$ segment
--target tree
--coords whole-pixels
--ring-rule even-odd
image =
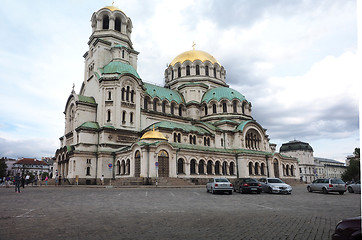
[[[5,158],[1,158],[0,161],[0,176],[1,180],[5,175],[6,177],[7,164],[5,162],[6,159]]]
[[[360,148],[355,148],[354,152],[354,156],[350,158],[350,164],[342,175],[342,179],[345,181],[356,181],[360,179]]]

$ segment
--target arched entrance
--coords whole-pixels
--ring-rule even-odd
[[[136,151],[135,156],[135,177],[140,177],[140,151]]]
[[[169,157],[167,152],[163,150],[161,150],[158,154],[158,163],[159,161],[158,176],[161,177],[169,177]]]
[[[279,168],[278,161],[276,158],[273,163],[274,172],[274,176],[277,178],[279,178]]]

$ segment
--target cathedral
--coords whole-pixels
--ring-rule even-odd
[[[137,72],[138,53],[134,48],[131,38],[133,25],[131,19],[119,9],[113,6],[107,6],[92,14],[91,21],[92,33],[88,42],[89,49],[84,55],[84,78],[79,93],[72,91],[65,104],[65,127],[64,136],[60,137],[60,148],[55,152],[54,172],[73,183],[86,184],[97,184],[103,176],[105,180],[126,181],[130,179],[138,179],[144,184],[154,184],[156,178],[180,179],[201,185],[214,176],[223,176],[231,179],[239,177],[278,177],[285,180],[299,180],[298,162],[296,158],[283,155],[275,151],[276,144],[271,143],[266,131],[252,116],[252,104],[239,92],[229,87],[226,80],[226,70],[216,58],[207,52],[193,49],[182,53],[171,60],[164,73],[164,86],[147,83]]]

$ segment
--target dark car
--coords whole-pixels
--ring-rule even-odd
[[[357,217],[345,219],[339,222],[336,226],[334,234],[332,236],[332,240],[360,240],[362,239],[361,230],[361,216]]]
[[[241,193],[250,193],[255,192],[258,194],[260,194],[262,190],[261,184],[255,179],[251,178],[240,178],[234,181],[234,191],[238,191]]]

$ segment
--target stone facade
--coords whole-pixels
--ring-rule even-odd
[[[284,156],[275,152],[275,144],[270,143],[266,131],[252,116],[252,105],[243,95],[226,84],[226,69],[211,55],[203,51],[193,49],[177,56],[165,70],[165,86],[160,86],[144,82],[137,72],[137,52],[134,48],[131,40],[132,22],[123,12],[113,6],[103,8],[93,14],[91,19],[92,33],[88,41],[89,49],[84,55],[85,67],[84,79],[79,93],[71,92],[65,107],[65,133],[60,139],[60,147],[55,153],[54,171],[73,182],[77,179],[81,183],[96,183],[102,175],[107,179],[143,178],[147,183],[157,177],[184,178],[202,182],[214,176],[225,176],[229,178],[244,177],[277,177],[294,180],[299,179],[297,158]],[[150,136],[160,133],[160,137],[144,137],[146,132]]]

